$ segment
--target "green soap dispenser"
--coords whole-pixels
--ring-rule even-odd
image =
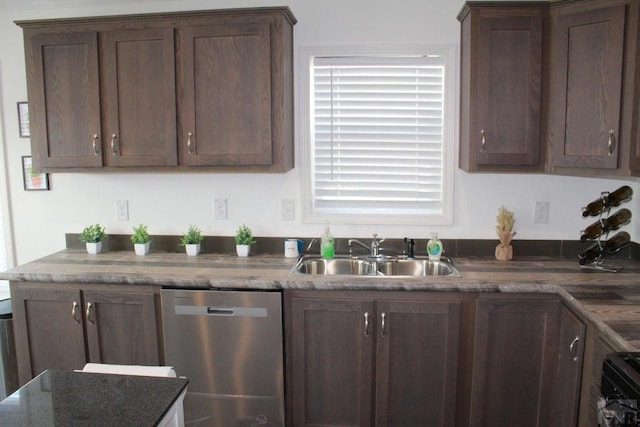
[[[333,235],[331,234],[328,222],[325,227],[325,230],[321,237],[320,252],[322,258],[333,258],[335,254],[334,239]]]
[[[438,238],[437,233],[431,233],[430,239],[427,244],[427,251],[429,260],[434,261],[439,261],[443,251],[443,247],[441,242]]]

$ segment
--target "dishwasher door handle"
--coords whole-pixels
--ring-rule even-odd
[[[176,315],[206,316],[223,317],[243,317],[264,318],[268,317],[268,310],[264,307],[249,307],[209,306],[187,305],[175,305],[174,311]]]
[[[212,315],[217,315],[232,316],[235,314],[235,310],[232,308],[225,308],[207,307],[207,314]]]

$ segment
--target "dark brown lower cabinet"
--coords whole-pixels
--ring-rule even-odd
[[[458,397],[457,389],[460,353],[460,332],[465,310],[465,295],[441,293],[382,292],[286,291],[286,313],[288,392],[288,426],[450,426],[456,424]]]
[[[157,290],[150,286],[70,285],[35,283],[11,282],[13,317],[20,384],[24,384],[46,369],[80,369],[88,362],[127,364],[156,365],[161,363],[156,311]]]
[[[583,378],[580,401],[579,420],[578,426],[583,427],[590,427],[598,425],[597,401],[600,396],[600,391],[602,371],[602,367],[605,356],[609,353],[624,350],[605,340],[607,339],[591,324],[587,324],[584,363],[582,374]]]
[[[477,302],[470,410],[470,426],[517,426],[521,427],[576,426],[577,416],[584,334],[584,326],[555,296],[534,295],[524,296],[502,295],[484,296],[480,295]]]

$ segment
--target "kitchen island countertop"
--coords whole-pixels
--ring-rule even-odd
[[[557,293],[568,305],[593,322],[597,328],[622,350],[640,351],[640,262],[625,259],[611,261],[625,267],[618,274],[581,269],[576,260],[537,257],[504,262],[483,258],[462,258],[453,260],[460,271],[461,277],[393,277],[315,276],[288,273],[297,261],[278,255],[264,255],[239,258],[234,255],[204,254],[192,258],[182,253],[167,253],[153,252],[145,257],[126,251],[88,255],[85,250],[67,249],[1,273],[0,280],[52,283],[107,284],[119,285],[126,284],[198,289],[252,289],[273,290],[296,289],[337,290],[383,290],[524,293]]]
[[[0,417],[4,425],[88,425],[93,424],[115,426],[146,425],[157,425],[176,401],[187,386],[188,380],[184,378],[166,378],[79,372],[56,370],[46,370],[0,403]]]

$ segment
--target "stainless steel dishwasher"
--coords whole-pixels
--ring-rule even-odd
[[[252,426],[284,426],[283,353],[281,296],[280,292],[193,290],[163,289],[161,293],[165,358],[166,365],[173,366],[178,375],[187,377],[190,382],[184,401],[185,426],[247,427]]]

